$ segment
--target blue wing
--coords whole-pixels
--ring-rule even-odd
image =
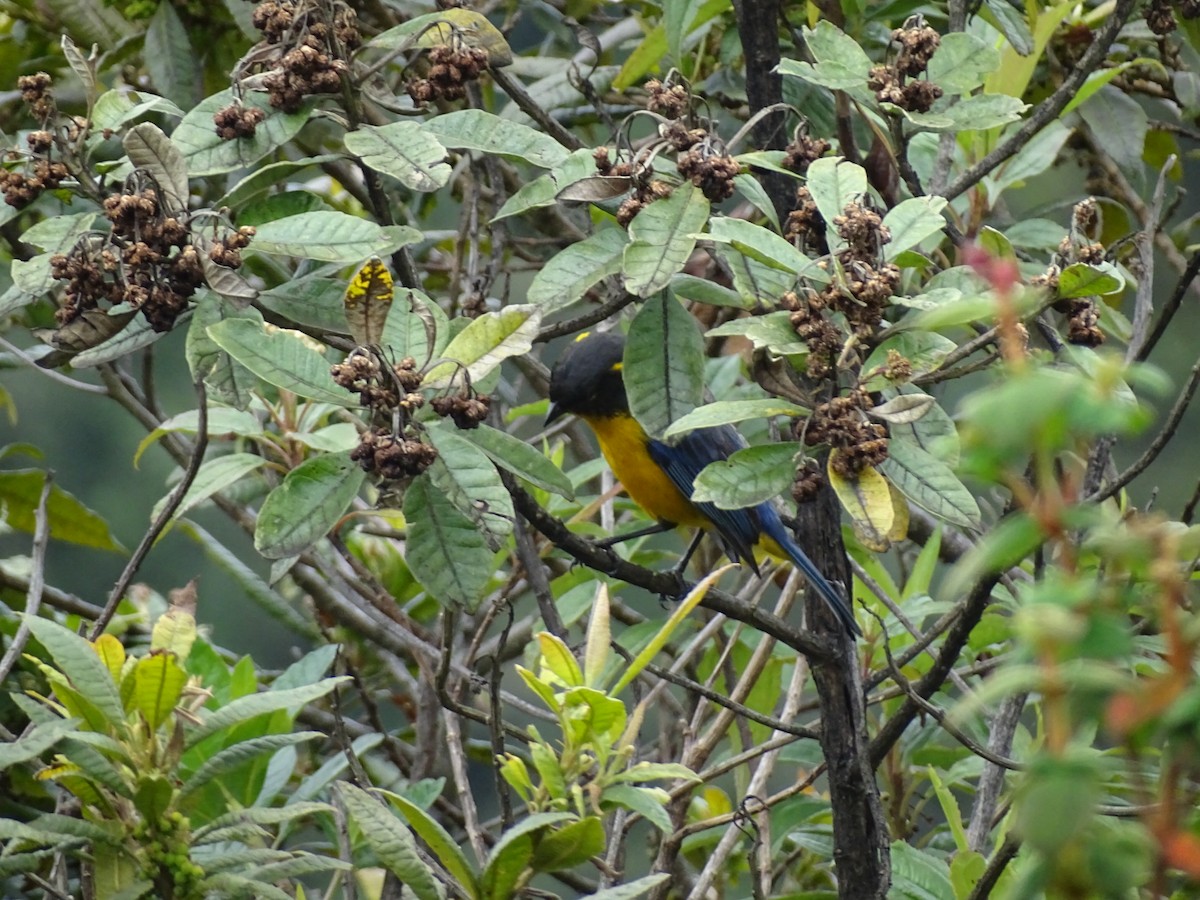
[[[734,452],[747,446],[740,434],[731,426],[697,429],[687,434],[674,445],[651,439],[648,444],[648,450],[652,458],[663,470],[684,495],[690,498],[693,492],[695,479],[707,465],[727,458]],[[761,531],[755,510],[747,509],[725,510],[705,501],[694,504],[713,525],[727,554],[734,560],[745,562],[758,572],[752,549]]]
[[[727,510],[706,502],[693,503],[713,525],[726,553],[731,559],[744,562],[759,573],[752,549],[763,535],[773,540],[802,572],[851,634],[861,634],[851,611],[842,596],[821,573],[792,538],[776,510],[769,501],[755,507]],[[708,464],[727,458],[748,444],[731,425],[693,430],[673,445],[652,439],[647,443],[650,455],[685,496],[691,498],[695,479]]]

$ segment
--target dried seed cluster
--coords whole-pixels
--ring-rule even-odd
[[[338,0],[265,0],[254,9],[251,21],[263,34],[264,43],[278,49],[272,69],[263,80],[271,106],[287,112],[298,111],[308,96],[338,92],[341,88],[341,77],[348,69],[348,57],[362,42],[355,11]],[[240,128],[250,127],[242,116]],[[216,122],[219,133],[223,123]]]
[[[52,159],[55,135],[43,128],[29,133],[26,139],[29,149],[28,157],[15,150],[7,154],[8,161],[23,162],[22,170],[0,168],[0,192],[9,206],[21,209],[32,203],[44,191],[56,188],[71,175],[64,162]],[[36,118],[45,126],[57,113],[51,89],[51,77],[43,72],[17,78],[22,98]],[[68,128],[74,137],[78,137],[78,125],[72,121]]]
[[[690,110],[691,97],[686,87],[681,84],[673,84],[667,85],[657,79],[651,79],[644,84],[648,95],[647,109],[668,119],[679,119]]]
[[[468,83],[478,80],[488,66],[489,60],[488,52],[484,48],[468,46],[456,40],[452,44],[440,45],[431,49],[428,54],[429,66],[426,77],[410,79],[406,85],[406,90],[415,103],[423,104],[438,100],[458,100],[466,96]]]
[[[881,464],[888,457],[888,440],[886,426],[869,420],[866,413],[874,405],[870,395],[865,389],[859,388],[845,396],[837,397],[816,407],[809,418],[796,421],[795,434],[810,444],[826,444],[840,452],[833,456],[831,464],[835,472],[846,478],[854,478],[866,468]]]
[[[238,101],[217,111],[214,115],[214,123],[216,132],[221,139],[226,141],[241,138],[252,137],[255,133],[258,125],[265,117],[265,113],[261,108],[244,106]]]
[[[619,206],[616,216],[618,223],[623,227],[627,227],[634,217],[650,202],[670,196],[673,190],[667,182],[650,177],[650,170],[637,168],[634,163],[628,161],[612,162],[608,148],[601,146],[592,151],[598,174],[604,176],[633,178],[633,194]]]
[[[829,252],[826,234],[827,225],[807,187],[803,186],[797,189],[794,209],[790,212],[785,225],[785,237],[799,242],[801,246],[812,251],[818,255],[823,255]]]
[[[809,290],[806,298],[809,315],[818,315],[827,310],[841,313],[854,333],[860,337],[870,337],[882,321],[883,313],[899,286],[901,274],[896,264],[879,262],[881,247],[890,241],[891,236],[878,211],[853,200],[844,209],[842,214],[834,218],[833,224],[848,246],[836,254],[844,277],[840,284],[836,278],[821,291]],[[805,322],[803,327],[811,329],[812,324]],[[819,265],[827,266],[824,260]]]
[[[1194,19],[1200,17],[1200,0],[1178,0],[1177,4],[1168,0],[1150,0],[1144,11],[1144,17],[1150,30],[1155,34],[1161,36],[1171,33],[1177,28],[1176,12],[1186,19]]]
[[[194,244],[187,211],[165,209],[157,186],[137,172],[126,183],[124,192],[106,197],[102,207],[111,227],[108,233],[84,236],[69,253],[51,256],[51,277],[67,283],[56,316],[59,327],[66,327],[88,311],[125,303],[142,312],[154,331],[168,332],[194,292],[205,281],[199,249]],[[210,256],[216,264],[231,268],[241,263],[237,250],[247,245],[255,229],[243,228],[216,243]]]
[[[890,63],[873,66],[869,73],[868,84],[880,102],[887,102],[913,112],[926,112],[943,93],[940,87],[919,76],[926,71],[930,60],[940,44],[940,35],[917,16],[892,32],[892,42],[900,46],[899,52]]]
[[[1062,265],[1077,263],[1095,265],[1105,261],[1106,251],[1103,244],[1091,240],[1089,236],[1099,228],[1099,212],[1094,198],[1088,198],[1074,206],[1071,233],[1060,242],[1055,259],[1045,272],[1030,279],[1032,285],[1044,287],[1051,292],[1058,292]],[[1105,335],[1099,327],[1100,313],[1099,298],[1094,296],[1077,298],[1063,298],[1054,303],[1053,308],[1067,318],[1067,341],[1073,344],[1094,347],[1104,343]]]
[[[786,153],[783,163],[784,167],[801,175],[805,174],[812,162],[824,156],[830,149],[830,141],[823,139],[810,137],[806,130],[801,130],[785,148]]]
[[[426,403],[426,396],[419,390],[423,377],[414,358],[407,357],[392,365],[384,363],[377,353],[361,348],[349,354],[346,360],[331,367],[331,375],[336,383],[353,393],[359,394],[360,403],[371,410],[374,422],[384,422],[364,432],[351,456],[366,471],[385,481],[395,481],[414,477],[427,469],[437,458],[436,448],[421,440],[418,428],[412,424],[412,415]],[[490,414],[491,396],[464,388],[455,394],[436,397],[429,404],[439,416],[451,418],[459,428],[473,429]]]

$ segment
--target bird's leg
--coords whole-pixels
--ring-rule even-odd
[[[665,532],[675,527],[672,523],[658,522],[653,525],[624,534],[603,539],[595,542],[597,546],[606,549],[626,541],[637,538]]]
[[[682,581],[691,558],[695,553],[704,537],[705,533],[703,529],[697,529],[696,533],[678,564],[672,568],[671,573]]]

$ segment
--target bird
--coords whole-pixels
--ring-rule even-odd
[[[700,529],[675,571],[680,574],[704,533],[713,533],[730,559],[746,563],[759,575],[754,549],[757,545],[775,558],[790,560],[824,599],[849,635],[862,634],[846,601],[792,538],[771,501],[740,509],[722,509],[711,503],[692,500],[695,479],[708,464],[725,459],[747,444],[732,425],[697,428],[672,444],[650,437],[630,411],[623,378],[624,338],[617,332],[583,332],[565,350],[551,372],[546,425],[570,413],[586,422],[597,438],[603,456],[629,496],[659,524],[600,542],[603,546],[680,526]]]

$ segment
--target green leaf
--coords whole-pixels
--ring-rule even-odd
[[[301,731],[281,734],[270,734],[239,741],[207,758],[203,764],[188,776],[180,788],[181,797],[185,798],[210,785],[221,784],[221,780],[236,770],[264,756],[275,753],[281,749],[325,737],[320,731]]]
[[[442,351],[442,357],[447,361],[436,365],[426,373],[423,383],[424,388],[435,388],[464,381],[475,383],[485,377],[505,359],[529,352],[543,316],[540,308],[529,304],[508,306],[498,311],[486,313],[471,321]]]
[[[1022,511],[1009,515],[998,523],[957,562],[943,583],[939,595],[948,598],[959,598],[981,578],[989,573],[1006,570],[1018,564],[1045,542],[1046,536],[1037,521]]]
[[[279,185],[288,181],[290,176],[335,160],[345,158],[340,154],[324,154],[311,157],[304,157],[292,160],[284,160],[259,166],[235,184],[215,205],[226,206],[239,210],[256,198],[269,191],[274,191]]]
[[[738,218],[719,216],[711,220],[709,238],[717,242],[728,243],[744,255],[773,268],[800,276],[808,276],[813,270],[820,271],[815,262],[802,253],[790,242],[766,228]]]
[[[421,859],[412,835],[395,815],[368,793],[343,781],[337,785],[335,790],[349,817],[359,828],[363,836],[382,864],[394,874],[420,900],[441,900],[439,888],[431,870]]]
[[[1076,263],[1068,266],[1060,272],[1059,279],[1058,296],[1063,299],[1115,293],[1124,289],[1125,283],[1119,271],[1112,263],[1104,262],[1095,265]]]
[[[778,71],[833,90],[864,90],[872,62],[856,41],[827,20],[821,19],[813,29],[804,29],[805,42],[816,63],[812,64],[788,59],[779,64]]]
[[[916,444],[894,436],[889,442],[888,457],[880,466],[880,470],[905,497],[942,520],[967,528],[982,528],[981,514],[975,499],[948,465]]]
[[[977,36],[964,32],[952,32],[942,36],[939,47],[929,62],[927,74],[929,80],[943,89],[947,95],[966,94],[983,84],[985,77],[1000,66],[1000,53]]]
[[[674,421],[692,411],[702,399],[704,367],[703,341],[695,321],[678,302],[664,293],[645,302],[633,322],[624,352],[623,373],[631,411],[650,435],[660,435]]]
[[[837,157],[826,157],[814,161],[809,167],[807,175],[807,186],[819,211],[832,232],[834,218],[841,215],[846,205],[856,200],[867,191],[866,171],[861,167]]]
[[[172,518],[173,521],[183,517],[191,510],[265,465],[267,461],[261,456],[249,453],[234,453],[207,459],[201,466],[193,482],[184,496]],[[167,501],[165,497],[156,504],[152,515],[156,518]]]
[[[336,384],[330,374],[330,364],[323,354],[301,338],[298,332],[280,329],[248,319],[225,319],[209,327],[208,334],[218,346],[260,378],[268,383],[306,398],[345,407],[357,407],[357,402],[345,389]]]
[[[267,559],[280,559],[297,554],[312,546],[335,527],[356,496],[365,479],[365,473],[347,452],[312,457],[287,474],[283,482],[268,495],[261,508],[255,530],[255,548]]]
[[[588,238],[570,245],[548,260],[534,276],[526,295],[528,301],[541,307],[546,315],[576,302],[604,278],[620,272],[628,237],[624,229],[614,226],[602,228]]]
[[[602,808],[620,806],[640,815],[665,834],[672,834],[673,827],[664,802],[656,791],[625,784],[613,784],[603,790],[600,800]]]
[[[723,337],[734,336],[743,337],[752,344],[755,349],[768,349],[773,355],[788,356],[808,353],[808,348],[805,342],[798,336],[790,320],[791,312],[784,310],[764,314],[733,319],[706,332],[707,337]]]
[[[442,605],[459,604],[474,612],[492,575],[492,555],[483,535],[469,518],[459,511],[443,493],[435,487],[427,474],[415,479],[404,494],[404,514],[409,527],[405,559],[413,574],[430,595]]]
[[[170,100],[149,92],[114,89],[101,94],[94,106],[92,114],[92,124],[94,128],[117,131],[124,125],[146,115],[157,113],[180,118],[184,115],[183,110]]]
[[[713,249],[719,261],[732,273],[734,288],[744,301],[743,306],[750,307],[759,304],[773,306],[782,294],[794,287],[796,279],[794,274],[766,265],[730,248],[717,244]],[[813,275],[811,280],[818,285],[828,283],[828,276],[821,273]]]
[[[257,825],[270,826],[288,823],[295,819],[324,814],[333,814],[333,807],[326,803],[296,801],[282,807],[250,807],[235,810],[225,813],[193,831],[192,837],[195,843],[206,842],[215,831],[233,826],[246,825]],[[381,738],[380,734],[374,737]]]
[[[188,173],[193,177],[222,174],[249,167],[266,155],[291,140],[307,122],[312,110],[312,100],[296,113],[283,113],[270,106],[267,96],[262,92],[247,91],[241,99],[244,106],[262,110],[265,118],[258,123],[254,136],[226,141],[216,134],[213,119],[215,112],[236,102],[233,90],[227,89],[207,98],[188,112],[170,137],[186,159]]]
[[[494,222],[535,209],[554,205],[558,201],[560,192],[569,186],[596,174],[596,168],[592,149],[582,148],[573,152],[549,171],[526,183],[508,198],[491,221]]]
[[[249,404],[251,398],[250,391],[257,384],[253,374],[219,347],[206,331],[209,327],[227,319],[245,319],[261,323],[262,315],[254,308],[239,310],[230,301],[211,291],[206,291],[201,294],[188,329],[185,347],[185,354],[193,379],[202,378],[209,390],[209,398],[244,410]]]
[[[46,619],[26,616],[25,620],[33,637],[44,646],[57,667],[70,682],[72,687],[103,716],[109,729],[116,729],[126,718],[116,684],[92,643],[62,625]]]
[[[884,103],[885,108],[891,108],[903,113],[904,117],[921,130],[937,132],[957,132],[985,130],[1019,120],[1028,105],[1018,98],[1003,94],[978,94],[963,98],[942,110],[920,113],[903,110]]]
[[[178,149],[161,129],[151,123],[140,123],[125,134],[122,143],[132,165],[150,175],[157,184],[162,193],[163,207],[168,213],[186,209],[190,192],[186,162]]]
[[[699,775],[687,766],[677,763],[660,763],[638,762],[626,770],[615,775],[613,781],[624,783],[640,783],[652,780],[683,780],[695,783],[703,781]]]
[[[635,881],[601,890],[589,896],[589,900],[633,900],[646,894],[672,877],[667,874],[657,874],[643,877]],[[669,827],[664,833],[670,833]]]
[[[647,297],[663,289],[684,266],[709,215],[709,203],[701,191],[689,181],[675,188],[670,197],[650,203],[634,219],[629,226],[630,242],[625,249],[622,266],[626,289],[636,296]]]
[[[778,496],[790,487],[795,477],[795,458],[801,448],[799,442],[784,442],[746,448],[736,451],[726,459],[709,464],[696,479],[692,499],[697,502],[711,502],[721,509],[736,509],[754,506]]]
[[[671,438],[695,429],[713,427],[754,419],[770,418],[781,415],[792,417],[807,415],[808,411],[804,408],[777,398],[727,401],[718,401],[699,407],[675,421],[664,431],[664,438]]]
[[[381,344],[398,358],[412,357],[419,367],[423,367],[442,352],[449,339],[449,321],[441,308],[423,292],[409,289],[393,301],[392,310],[385,325]]]
[[[928,237],[942,231],[946,223],[940,212],[948,205],[944,198],[934,196],[908,198],[888,211],[883,220],[883,225],[890,230],[892,240],[883,247],[884,256],[889,262],[901,253],[916,246]]]
[[[704,278],[680,273],[673,277],[670,288],[677,298],[703,303],[707,305],[740,309],[748,309],[753,305],[736,291]]]
[[[242,436],[257,436],[262,434],[263,426],[259,419],[251,413],[227,407],[213,406],[208,410],[207,425],[207,432],[210,437],[227,434]],[[164,421],[152,432],[140,442],[134,457],[135,467],[145,451],[164,435],[170,433],[196,434],[199,430],[199,415],[197,410],[190,410],[175,415]]]
[[[124,553],[125,549],[112,534],[106,522],[71,494],[53,484],[45,507],[51,538],[83,546]],[[30,534],[34,533],[36,525],[36,513],[45,481],[45,473],[37,469],[13,469],[0,472],[0,519],[10,527]]]
[[[952,340],[936,332],[914,330],[895,334],[881,342],[870,355],[862,367],[864,374],[887,366],[889,351],[898,353],[910,362],[914,374],[933,372],[939,367],[944,359],[957,348],[957,344]],[[866,381],[869,390],[877,390],[893,385],[891,381],[882,374],[876,374]]]
[[[162,94],[186,108],[197,102],[197,87],[202,78],[201,57],[192,47],[187,30],[171,3],[160,3],[149,23],[146,32],[143,58],[151,77],[151,82]]]
[[[1044,751],[1035,757],[1018,791],[1015,825],[1025,843],[1039,852],[1053,855],[1061,850],[1065,844],[1081,833],[1096,816],[1094,806],[1101,798],[1102,774],[1099,757],[1090,751],[1076,751],[1063,756],[1052,756]]]
[[[475,900],[481,896],[477,879],[472,867],[456,840],[446,831],[436,819],[419,806],[401,795],[390,791],[380,791],[390,802],[397,807],[410,826],[433,852],[441,864],[466,892],[469,900]]]
[[[1101,88],[1085,103],[1078,107],[1077,112],[1094,134],[1104,136],[1104,151],[1126,174],[1142,173],[1142,159],[1149,127],[1149,117],[1138,101],[1120,89],[1110,84]]]
[[[954,900],[955,896],[946,862],[928,851],[921,850],[903,841],[894,841],[891,845],[891,858],[893,874],[893,884],[888,896],[890,900]]]
[[[315,684],[277,691],[260,692],[236,698],[218,709],[207,713],[200,724],[188,730],[185,749],[192,747],[209,737],[219,732],[262,715],[288,709],[297,709],[329,693],[349,678],[344,676],[326,678]]]
[[[144,657],[138,660],[133,669],[134,683],[133,694],[134,708],[141,713],[152,730],[156,730],[171,715],[187,682],[187,674],[179,665],[173,653],[163,652]]]
[[[483,896],[498,899],[512,897],[511,888],[527,866],[533,854],[533,835],[557,823],[577,818],[569,813],[535,813],[505,830],[491,851],[480,879]]]
[[[558,466],[535,448],[526,442],[485,424],[481,424],[476,428],[461,431],[460,436],[477,446],[495,463],[540,488],[570,499],[574,499],[574,492],[570,481]]]
[[[412,190],[427,192],[436,191],[447,183],[453,170],[446,162],[446,148],[418,122],[400,121],[383,126],[363,125],[345,135],[344,142],[347,150],[360,158],[366,165],[395,178]]]
[[[75,732],[79,724],[79,719],[56,719],[37,725],[14,741],[0,744],[0,772],[16,764],[23,763],[41,756],[44,752],[54,746],[65,736]]]
[[[740,173],[734,176],[734,183],[738,192],[764,214],[777,233],[783,231],[777,212],[771,199],[766,190],[755,176],[747,173]]]
[[[507,120],[479,109],[467,109],[437,115],[421,126],[447,147],[469,149],[521,160],[543,168],[550,168],[563,162],[569,154],[568,150],[547,135],[531,127]]]
[[[368,220],[337,211],[325,210],[284,217],[259,226],[250,247],[257,252],[346,264],[357,263],[368,257],[385,255],[393,249],[420,241],[424,236],[419,230],[405,226],[395,226],[385,229]]]
[[[1022,56],[1032,55],[1034,48],[1034,40],[1023,10],[1015,8],[1005,0],[985,0],[980,14],[983,19],[991,24],[1006,37],[1015,52]]]
[[[531,864],[536,871],[549,872],[571,869],[588,861],[591,857],[602,855],[606,840],[602,822],[597,816],[589,816],[578,821],[570,823],[545,835],[537,842]]]
[[[501,482],[498,472],[488,456],[457,429],[446,426],[431,426],[426,432],[429,442],[438,450],[438,458],[429,468],[427,474],[432,482],[455,506],[458,510],[474,522],[476,527],[496,536],[511,534],[515,515],[511,498]]]

